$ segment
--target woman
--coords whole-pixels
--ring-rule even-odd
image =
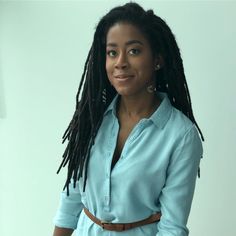
[[[189,231],[186,227],[194,192],[196,178],[202,153],[202,143],[199,136],[204,140],[201,132],[194,118],[192,110],[190,96],[185,78],[181,55],[174,36],[167,24],[151,10],[146,11],[136,3],[129,3],[113,9],[101,19],[96,28],[93,43],[87,58],[84,71],[77,95],[77,104],[73,118],[63,137],[63,141],[69,140],[59,171],[62,166],[68,165],[68,175],[61,197],[60,205],[54,220],[55,225],[54,236],[70,236],[75,228],[78,236],[112,235],[147,236],[165,236],[169,235],[182,236],[188,235]]]

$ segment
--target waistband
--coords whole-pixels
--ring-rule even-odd
[[[119,232],[127,230],[149,224],[160,221],[161,216],[161,212],[156,213],[147,218],[143,220],[130,223],[112,223],[105,221],[101,220],[97,218],[92,214],[91,214],[87,208],[84,208],[84,211],[87,216],[95,223],[100,226],[104,229],[111,231],[119,231]]]

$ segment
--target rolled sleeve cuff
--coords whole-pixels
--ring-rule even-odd
[[[81,201],[81,197],[78,184],[78,181],[77,181],[75,189],[72,185],[73,182],[70,183],[70,193],[68,197],[65,189],[61,194],[60,203],[58,208],[56,214],[53,219],[53,224],[54,222],[55,226],[65,228],[76,229],[77,227],[78,220],[81,212],[83,208],[83,204]]]
[[[77,227],[78,217],[71,215],[66,214],[59,212],[58,212],[54,218],[53,221],[54,225],[58,227],[65,228],[76,229]]]

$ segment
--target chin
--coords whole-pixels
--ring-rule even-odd
[[[117,93],[122,96],[128,96],[126,97],[135,95],[135,93],[133,89],[132,90],[130,89],[116,89]]]

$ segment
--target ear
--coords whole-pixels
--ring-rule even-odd
[[[163,56],[160,54],[158,54],[155,58],[155,65],[159,64],[161,67],[162,68],[163,67],[165,63],[164,62]]]

